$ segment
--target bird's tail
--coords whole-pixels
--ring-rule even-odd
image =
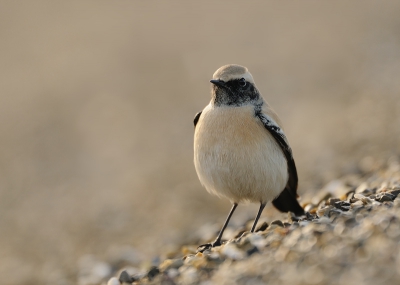
[[[297,200],[297,197],[292,194],[288,187],[286,187],[283,191],[277,198],[272,201],[273,204],[279,211],[284,212],[292,212],[296,215],[298,216],[303,215],[305,214],[304,210],[300,205]]]

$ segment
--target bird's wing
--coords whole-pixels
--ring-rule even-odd
[[[256,107],[255,114],[261,121],[266,129],[270,132],[280,147],[287,161],[288,172],[289,176],[287,184],[285,188],[277,198],[273,201],[273,205],[279,210],[285,212],[292,212],[298,215],[304,214],[304,209],[298,204],[297,197],[298,177],[296,167],[290,146],[284,133],[281,127],[280,121],[276,113],[268,106],[263,107],[265,108]]]
[[[201,111],[197,113],[194,118],[194,126],[195,128],[201,115],[202,111]]]

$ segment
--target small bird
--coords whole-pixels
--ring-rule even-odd
[[[198,251],[202,252],[209,248],[221,245],[221,239],[224,231],[233,213],[240,202],[249,201],[261,204],[251,229],[253,233],[260,216],[267,202],[272,201],[273,205],[282,212],[292,212],[296,215],[304,215],[304,210],[297,201],[298,176],[291,149],[282,128],[280,119],[260,94],[250,73],[247,68],[239,65],[231,64],[220,67],[213,75],[211,101],[201,112],[197,113],[194,119],[195,132],[194,137],[194,164],[200,181],[209,193],[228,198],[233,205],[223,226],[214,242],[199,246]]]

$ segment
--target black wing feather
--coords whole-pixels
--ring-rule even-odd
[[[201,111],[197,113],[194,118],[194,126],[195,128],[201,115],[202,111]]]
[[[277,198],[272,201],[273,205],[279,210],[283,212],[292,212],[298,215],[304,214],[304,210],[299,204],[297,200],[298,194],[297,196],[298,179],[296,167],[290,146],[288,145],[286,137],[282,130],[271,120],[261,112],[261,108],[257,108],[255,114],[261,121],[266,129],[270,132],[282,150],[284,154],[287,161],[288,170],[289,178],[287,184],[284,189],[281,193]]]

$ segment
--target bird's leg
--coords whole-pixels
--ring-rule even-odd
[[[266,205],[266,203],[261,203],[260,206],[259,210],[254,222],[252,227],[251,230],[252,234],[254,232],[257,224],[262,212]]]
[[[198,247],[197,252],[202,252],[213,247],[220,246],[223,233],[227,226],[229,222],[231,217],[233,214],[235,210],[238,205],[237,203],[234,203],[224,224],[217,237],[214,242],[201,245]]]

